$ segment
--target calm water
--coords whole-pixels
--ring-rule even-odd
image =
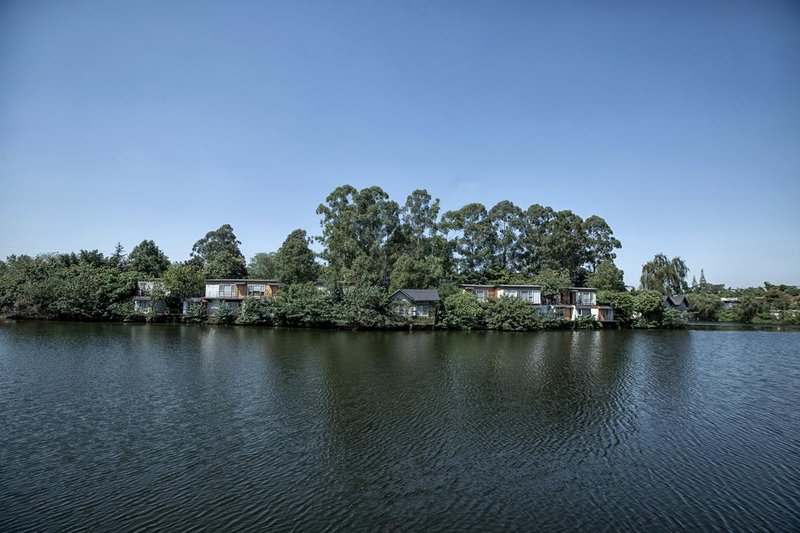
[[[142,529],[377,530],[571,530],[800,529],[800,333],[744,331],[485,333],[361,333],[230,328],[33,323],[0,323],[0,529]]]

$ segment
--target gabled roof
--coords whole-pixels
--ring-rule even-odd
[[[689,307],[689,302],[685,295],[673,295],[667,296],[662,297],[662,304],[668,304],[674,306],[679,306],[683,305],[684,306]]]
[[[420,289],[400,289],[391,295],[393,297],[399,293],[402,294],[411,301],[415,303],[422,302],[428,302],[439,301],[440,299],[438,291],[434,290]]]

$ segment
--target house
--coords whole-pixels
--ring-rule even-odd
[[[684,312],[688,310],[690,306],[688,299],[685,295],[673,295],[669,296],[662,296],[662,306],[666,309],[671,309],[680,312]]]
[[[547,303],[548,311],[563,317],[568,320],[586,319],[590,317],[599,322],[614,322],[614,316],[613,309],[610,305],[598,303],[597,298],[598,289],[585,287],[571,287],[547,299]]]
[[[723,297],[719,299],[721,300],[723,309],[731,309],[739,305],[740,305],[740,299],[736,297]]]
[[[591,317],[600,322],[614,322],[613,307],[597,303],[597,288],[575,287],[569,288],[551,297],[542,296],[542,287],[538,285],[499,285],[461,284],[460,288],[464,291],[473,293],[479,301],[502,297],[514,297],[521,298],[536,306],[538,311],[544,314],[554,313],[568,320],[575,320],[579,318]]]
[[[497,285],[463,284],[459,287],[464,291],[473,293],[479,301],[485,301],[500,297],[518,297],[537,305],[542,303],[541,286],[537,285],[511,285],[507,284]]]
[[[436,322],[437,308],[440,298],[437,290],[409,289],[399,289],[389,297],[395,310],[398,314],[404,317],[412,324],[432,325]]]
[[[206,281],[205,294],[202,300],[206,305],[207,314],[210,314],[217,310],[224,302],[232,312],[237,312],[242,301],[248,298],[270,299],[276,295],[280,284],[275,280],[253,279],[210,279]]]
[[[162,315],[167,313],[167,306],[164,297],[169,296],[169,291],[164,286],[162,280],[147,280],[143,281],[138,281],[135,294],[133,298],[134,312],[145,314],[154,313],[152,314]]]

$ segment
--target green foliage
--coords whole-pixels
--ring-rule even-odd
[[[631,324],[635,317],[636,312],[635,299],[633,295],[626,291],[609,291],[605,290],[598,292],[597,301],[600,303],[611,305],[614,313],[614,318],[621,326],[627,326]]]
[[[211,260],[206,263],[205,270],[205,276],[212,279],[239,279],[244,278],[247,274],[243,256],[233,254],[227,251],[222,251],[213,256]]]
[[[208,232],[205,236],[196,242],[193,246],[191,255],[202,263],[208,278],[235,279],[247,277],[247,270],[244,257],[239,248],[240,242],[236,238],[231,225],[225,224],[216,230]]]
[[[329,275],[335,279],[348,284],[383,284],[388,280],[391,263],[391,243],[399,224],[399,207],[380,187],[374,186],[359,190],[347,184],[336,188],[317,209],[317,214],[321,215],[322,235],[319,239],[325,247],[321,255],[329,267]]]
[[[278,277],[275,261],[276,252],[272,252],[270,253],[258,253],[253,256],[247,266],[248,277],[252,279],[277,279]]]
[[[272,316],[271,307],[267,301],[259,298],[248,298],[242,301],[235,323],[242,325],[269,325],[272,321]]]
[[[487,328],[508,331],[528,331],[540,328],[541,316],[533,305],[522,299],[514,297],[500,297],[500,298],[489,300],[485,305],[485,317]]]
[[[688,286],[685,279],[688,272],[685,262],[679,257],[668,259],[664,254],[657,254],[653,260],[643,265],[640,281],[642,290],[656,291],[663,295],[670,295],[681,294],[687,292]]]
[[[160,277],[165,270],[169,267],[170,263],[166,255],[158,247],[153,240],[144,240],[135,246],[127,258],[126,263],[126,267],[131,270],[140,272],[149,277]]]
[[[314,282],[319,274],[319,268],[315,260],[315,255],[309,246],[309,240],[304,230],[296,229],[289,234],[275,256],[275,269],[279,281],[284,284],[292,284]]]
[[[342,294],[342,298],[332,306],[332,318],[335,325],[346,328],[354,329],[367,329],[399,326],[401,323],[391,308],[385,292],[381,287],[369,285],[352,286]]]
[[[83,252],[79,254],[46,254],[35,257],[10,255],[0,276],[0,312],[16,317],[31,318],[78,320],[108,320],[122,318],[124,309],[120,306],[133,296],[137,277],[142,275],[134,272],[121,273],[117,268],[108,265],[102,257],[92,252]]]
[[[456,329],[469,330],[482,326],[484,322],[484,309],[478,301],[474,294],[468,292],[458,291],[443,297],[443,309],[441,321],[441,325],[450,329]]]
[[[234,323],[237,319],[237,314],[226,302],[222,301],[219,305],[208,317],[208,321],[210,324],[223,325],[229,325]]]
[[[565,271],[559,271],[547,268],[542,270],[533,277],[534,284],[541,285],[542,289],[542,296],[545,298],[552,298],[570,287],[571,281],[569,274]]]
[[[205,283],[203,272],[194,265],[185,263],[174,263],[167,268],[162,277],[164,288],[169,292],[170,296],[178,301],[188,298],[202,295],[204,291]]]
[[[634,294],[634,311],[643,315],[652,315],[659,314],[662,309],[662,296],[658,291],[654,291],[641,291]]]
[[[588,286],[596,288],[602,291],[625,291],[625,287],[623,278],[624,272],[620,269],[610,260],[603,260],[598,265],[595,271],[588,276],[587,280]]]
[[[700,292],[691,295],[691,314],[695,320],[704,321],[716,321],[720,312],[722,311],[723,304],[719,296],[711,294]]]
[[[206,319],[206,310],[202,303],[198,302],[189,302],[187,312],[183,314],[182,320],[186,323],[195,324],[203,323]]]
[[[333,301],[329,291],[320,291],[313,283],[297,284],[282,287],[276,298],[271,303],[274,323],[283,326],[308,327],[327,327],[333,325],[332,310]]]

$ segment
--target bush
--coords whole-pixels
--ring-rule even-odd
[[[367,284],[348,288],[343,294],[341,300],[332,304],[331,313],[334,324],[338,326],[353,329],[393,327],[401,326],[402,322],[390,308],[386,293],[382,287]]]
[[[272,316],[269,304],[265,300],[256,298],[247,298],[242,303],[236,320],[236,324],[245,325],[270,325]]]
[[[445,297],[443,301],[443,310],[440,324],[446,328],[468,330],[481,326],[484,321],[484,309],[473,293],[460,291]]]
[[[488,328],[507,331],[529,331],[541,328],[539,314],[534,306],[529,301],[514,297],[501,297],[487,302],[485,309],[486,324]]]
[[[208,322],[211,324],[227,325],[232,324],[237,320],[237,313],[233,311],[227,303],[223,301],[219,305],[208,318]]]
[[[330,293],[318,290],[313,283],[286,285],[271,303],[272,320],[275,324],[283,326],[306,327],[325,327],[333,324],[331,313],[331,298]]]

